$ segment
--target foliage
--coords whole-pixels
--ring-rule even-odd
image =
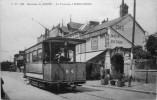
[[[144,50],[143,50],[142,46],[138,45],[136,46],[134,46],[133,53],[134,60],[135,59],[147,59],[151,58],[150,54]]]
[[[153,56],[156,54],[157,46],[157,37],[156,37],[152,35],[151,34],[148,38],[147,42],[146,40],[146,45],[145,46],[148,52]]]
[[[155,59],[139,59],[141,60],[136,60],[135,62],[136,66],[135,64],[136,69],[148,69],[146,68],[153,70],[153,69],[157,69],[157,65],[156,67],[157,63]]]
[[[13,67],[11,66],[13,63],[8,61],[4,61],[2,62],[1,63],[1,70],[4,71],[8,71]]]

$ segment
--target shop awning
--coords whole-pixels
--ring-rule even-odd
[[[94,52],[90,52],[85,54],[86,53],[80,54],[78,54],[76,58],[78,62],[86,62],[92,59],[103,52],[104,51],[98,51]]]
[[[95,57],[104,51],[99,51],[97,52],[87,53],[86,56],[86,61],[88,61]]]

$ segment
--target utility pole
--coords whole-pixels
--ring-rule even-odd
[[[134,4],[133,17],[133,23],[132,36],[132,41],[131,54],[130,68],[129,74],[128,87],[131,87],[132,73],[133,59],[133,55],[134,43],[135,29],[135,25],[136,11],[136,0],[134,0]]]

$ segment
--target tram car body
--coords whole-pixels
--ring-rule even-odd
[[[67,86],[72,84],[75,85],[82,84],[86,82],[86,64],[82,62],[76,62],[76,53],[75,46],[78,44],[85,43],[85,40],[79,39],[73,39],[58,37],[54,37],[46,39],[42,42],[38,43],[35,45],[25,50],[25,55],[26,59],[24,75],[30,82],[38,82],[51,85],[57,84]],[[56,56],[59,51],[61,55],[60,58],[56,57]]]

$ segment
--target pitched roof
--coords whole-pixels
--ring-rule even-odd
[[[67,24],[69,25],[73,28],[75,29],[79,29],[83,24],[80,23],[70,22]]]
[[[49,31],[49,37],[54,37],[59,36],[59,31],[60,25],[59,23],[56,27],[52,28],[53,29]]]
[[[65,26],[61,26],[61,28],[60,29],[64,32],[69,33],[69,31],[67,27]]]
[[[91,27],[88,31],[88,33],[91,32],[97,31],[108,27],[112,26],[116,24],[125,18],[129,16],[133,19],[134,18],[130,15],[132,14],[129,14],[125,15],[125,16],[121,18],[122,17],[114,19],[107,22],[101,24],[94,27]],[[145,33],[145,32],[141,26],[137,23],[137,22],[136,20],[136,24],[141,28],[144,33]]]
[[[91,24],[87,23],[83,25],[78,29],[82,32],[86,32],[89,28],[90,30],[90,25]]]
[[[83,32],[83,33],[89,30],[90,26],[90,24],[88,23],[83,24],[78,30],[77,30],[73,32],[69,32],[71,33],[67,35],[74,34],[77,32]]]
[[[129,14],[125,15],[125,16],[121,18],[117,18],[106,22],[101,24],[94,27],[91,27],[88,31],[88,33],[91,32],[97,31],[103,29],[114,25],[122,20],[128,16],[130,16],[130,14]]]

